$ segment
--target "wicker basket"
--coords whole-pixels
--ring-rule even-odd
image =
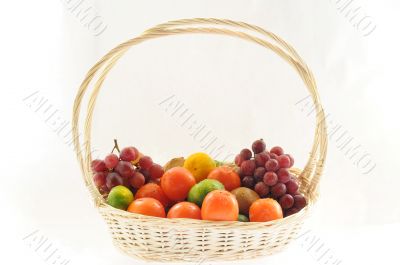
[[[107,223],[113,239],[114,244],[126,254],[146,260],[166,262],[176,262],[183,261],[198,262],[216,260],[230,260],[247,259],[275,253],[285,248],[289,242],[295,238],[318,195],[318,185],[326,156],[327,138],[324,113],[320,101],[313,76],[307,66],[292,47],[276,35],[261,28],[245,23],[221,19],[199,18],[197,19],[185,19],[168,22],[147,30],[141,35],[117,46],[108,53],[90,69],[80,87],[75,100],[73,111],[73,131],[76,154],[82,170],[85,183],[97,207]],[[237,222],[217,222],[187,219],[170,219],[145,216],[116,209],[108,205],[95,186],[92,180],[92,173],[90,169],[91,153],[90,137],[93,111],[98,94],[104,80],[109,71],[131,46],[155,38],[186,33],[216,34],[234,36],[260,45],[273,51],[291,65],[299,74],[311,94],[315,107],[317,119],[314,140],[308,161],[303,170],[293,169],[292,173],[298,176],[300,183],[300,190],[306,197],[309,205],[296,214],[290,216],[280,220],[261,223],[251,222],[247,223]],[[81,145],[79,129],[81,104],[88,87],[94,83],[88,102],[86,117],[83,123],[83,135],[84,147],[81,151]]]

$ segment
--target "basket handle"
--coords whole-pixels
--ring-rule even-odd
[[[318,195],[318,185],[325,161],[327,148],[327,136],[324,111],[321,105],[316,83],[312,73],[293,47],[276,35],[259,27],[242,22],[238,22],[224,19],[204,18],[195,18],[193,19],[184,19],[167,22],[156,26],[147,30],[137,37],[129,40],[117,46],[100,59],[88,72],[79,89],[74,102],[73,112],[72,127],[75,151],[82,171],[85,183],[96,205],[99,206],[105,201],[93,183],[90,167],[91,157],[91,128],[93,112],[98,94],[103,83],[107,75],[112,68],[131,46],[135,45],[147,40],[170,35],[202,33],[225,35],[237,37],[255,43],[271,50],[290,64],[298,73],[307,87],[313,101],[317,120],[316,125],[313,144],[311,149],[309,158],[304,169],[301,172],[299,177],[307,184],[306,191],[313,201]],[[79,129],[80,113],[82,101],[89,86],[95,77],[98,77],[94,84],[92,92],[89,97],[86,117],[84,121],[84,147],[82,151],[81,147],[80,134]]]

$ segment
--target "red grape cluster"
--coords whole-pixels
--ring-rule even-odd
[[[286,216],[296,213],[306,206],[306,199],[299,191],[299,186],[297,178],[289,172],[289,168],[293,166],[294,160],[290,154],[285,154],[282,148],[278,146],[272,148],[270,151],[266,150],[266,143],[261,139],[253,142],[252,147],[253,152],[249,149],[243,149],[235,158],[235,163],[239,168],[239,174],[241,178],[242,186],[248,187],[258,193],[261,198],[272,198],[278,201],[284,211]]]
[[[163,167],[158,164],[154,163],[150,156],[142,156],[135,147],[126,147],[120,151],[119,156],[113,153],[107,155],[103,160],[97,159],[92,161],[91,166],[94,173],[93,179],[101,194],[107,194],[114,186],[123,185],[129,188],[133,191],[135,191],[140,188],[145,184],[149,182],[153,182],[158,183],[161,177],[164,173]]]

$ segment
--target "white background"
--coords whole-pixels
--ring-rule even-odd
[[[396,244],[400,235],[399,174],[396,168],[399,161],[400,135],[398,98],[399,94],[398,67],[400,43],[398,33],[400,5],[394,1],[354,1],[346,12],[339,9],[346,1],[277,1],[120,1],[84,1],[83,6],[92,8],[108,28],[97,37],[72,11],[67,1],[39,1],[3,1],[0,9],[1,49],[1,160],[2,164],[1,183],[2,206],[0,224],[0,243],[2,260],[7,264],[51,264],[52,260],[45,260],[50,251],[37,250],[31,238],[43,236],[60,255],[72,264],[137,264],[142,262],[125,256],[114,249],[104,223],[89,199],[71,146],[65,143],[68,139],[53,131],[61,121],[70,121],[73,101],[78,87],[88,69],[104,54],[119,43],[135,36],[151,26],[173,19],[199,17],[216,17],[248,22],[265,28],[279,35],[294,46],[315,74],[324,107],[334,125],[347,134],[340,140],[338,134],[331,137],[327,162],[321,185],[321,198],[303,231],[306,235],[298,239],[284,253],[245,263],[294,264],[322,264],[326,261],[317,259],[328,249],[333,258],[344,264],[397,264]],[[199,141],[190,136],[190,132],[159,103],[173,94],[194,114],[197,122],[205,124],[227,151],[236,152],[262,136],[269,147],[281,145],[296,158],[296,166],[303,167],[310,149],[315,121],[296,102],[307,96],[306,90],[292,68],[270,52],[250,43],[224,37],[196,35],[172,37],[154,40],[133,48],[114,69],[105,83],[96,106],[93,129],[93,146],[99,151],[95,154],[102,157],[112,148],[112,138],[118,138],[121,145],[134,145],[160,163],[166,162],[169,157],[185,155],[202,149]],[[360,153],[367,154],[375,168],[369,173],[347,156],[338,146],[350,136],[352,146],[360,145]],[[362,18],[367,15],[377,28],[367,36],[345,14],[358,7]],[[34,93],[47,102],[45,106],[56,113],[50,121],[43,108],[37,111],[29,96]],[[317,239],[319,248],[311,246]]]

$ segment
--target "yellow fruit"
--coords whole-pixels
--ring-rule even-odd
[[[174,167],[183,167],[185,160],[183,157],[178,157],[180,158],[174,158],[167,163],[164,167],[165,172],[166,171]]]
[[[190,171],[195,178],[197,183],[203,180],[208,177],[207,176],[216,166],[215,162],[211,157],[204,153],[199,152],[191,155],[185,160],[184,165],[183,167]]]

